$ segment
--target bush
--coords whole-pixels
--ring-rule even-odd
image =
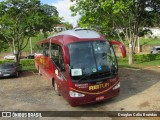
[[[128,62],[128,56],[124,57],[126,58],[118,57],[117,55],[117,61],[122,62]]]
[[[134,61],[143,62],[147,62],[155,60],[160,60],[160,54],[137,54],[133,55],[133,57]],[[128,62],[128,55],[126,58],[122,58],[118,57],[118,61],[124,62]]]
[[[142,55],[134,55],[134,60],[136,61],[143,62],[147,62],[155,60],[160,60],[160,54],[144,54]]]
[[[34,60],[35,59],[22,59],[21,61],[20,59],[20,64],[22,64],[22,66],[34,66],[35,65]],[[14,60],[0,60],[0,64],[7,62],[14,62]]]
[[[0,60],[0,64],[8,62],[14,62],[14,60]]]
[[[22,64],[22,66],[34,66],[35,65],[34,60],[35,59],[23,59],[25,60],[20,60],[20,64]]]

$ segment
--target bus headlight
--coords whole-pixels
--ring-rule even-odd
[[[84,97],[86,95],[72,91],[69,91],[70,97]]]
[[[113,90],[118,89],[116,88],[120,88],[120,82],[115,86],[114,85]]]

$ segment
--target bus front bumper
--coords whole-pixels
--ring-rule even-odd
[[[113,88],[108,91],[104,93],[100,94],[81,94],[80,93],[81,97],[70,97],[70,98],[69,102],[71,106],[76,106],[85,105],[98,102],[103,101],[107,99],[108,99],[118,96],[120,91],[120,88],[113,89]]]

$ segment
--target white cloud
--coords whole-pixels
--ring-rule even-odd
[[[71,16],[71,14],[72,14],[70,10],[70,6],[74,4],[69,0],[58,0],[57,2],[52,4],[52,5],[56,7],[59,13],[59,16],[64,18],[64,21],[67,22],[71,23],[74,27],[77,25],[77,20],[81,17],[78,15],[74,17]]]

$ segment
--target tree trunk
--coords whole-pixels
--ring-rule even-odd
[[[138,53],[142,52],[140,50],[140,45],[139,36],[137,40],[138,40]]]
[[[19,62],[18,54],[15,54],[16,60],[15,60],[18,64]]]
[[[133,48],[132,44],[129,44],[129,64],[133,64],[134,63],[133,58]]]
[[[30,54],[33,54],[32,46],[32,42],[31,37],[29,38],[30,44]]]

